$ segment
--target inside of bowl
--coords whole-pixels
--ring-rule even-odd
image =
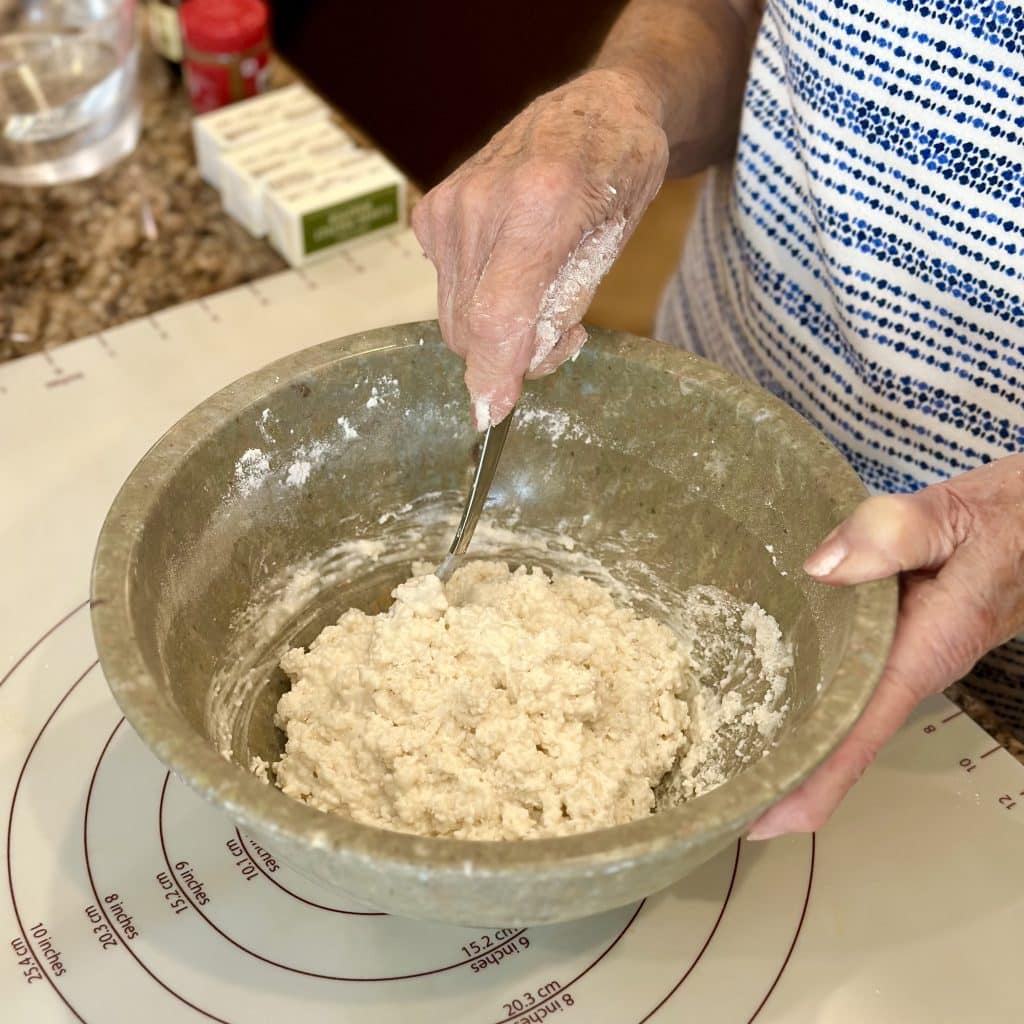
[[[469,422],[460,362],[443,350],[434,328],[394,328],[386,343],[325,352],[323,365],[297,378],[278,380],[225,417],[211,411],[216,426],[180,459],[143,526],[132,600],[137,635],[175,705],[212,745],[246,768],[254,754],[272,762],[282,749],[272,712],[287,682],[277,664],[286,647],[306,643],[350,606],[376,612],[418,559],[436,563],[447,547],[473,467],[477,438]],[[816,586],[799,571],[802,560],[849,507],[850,486],[834,481],[835,457],[822,440],[793,432],[793,414],[746,387],[639,340],[624,342],[596,332],[576,363],[527,388],[473,550],[474,554],[591,575],[670,626],[688,587],[709,583],[774,615],[794,651],[783,732],[806,715],[842,657],[852,618],[853,592]],[[724,758],[726,775],[745,770],[760,742],[752,731],[743,757]]]

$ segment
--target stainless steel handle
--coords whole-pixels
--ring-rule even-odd
[[[468,548],[490,489],[497,466],[516,411],[514,407],[500,423],[488,427],[485,433],[474,477],[461,518],[448,554],[435,572],[444,582],[450,577],[456,566],[457,560]]]

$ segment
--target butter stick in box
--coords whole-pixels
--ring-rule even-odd
[[[405,177],[380,154],[371,152],[318,176],[311,182],[268,187],[263,199],[269,237],[273,245],[293,267],[342,247],[353,240],[392,231],[405,225],[407,218],[407,183]]]
[[[267,196],[272,195],[279,200],[289,198],[313,187],[327,179],[334,181],[342,177],[361,173],[370,158],[381,160],[377,152],[351,148],[340,152],[332,151],[304,159],[292,159],[273,171],[262,181],[261,200],[262,205],[261,214],[265,234],[269,228],[267,217],[268,202]]]
[[[330,119],[305,123],[225,154],[221,164],[221,196],[224,209],[256,237],[262,237],[266,232],[264,209],[264,192],[269,182],[294,170],[306,170],[317,165],[327,166],[327,161],[355,152],[355,141]]]
[[[224,154],[243,145],[249,145],[302,122],[329,118],[330,108],[306,87],[300,84],[294,84],[193,118],[192,129],[198,165],[201,177],[215,187],[220,187],[220,168]]]

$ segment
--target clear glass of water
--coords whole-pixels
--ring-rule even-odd
[[[139,136],[140,110],[137,91],[138,47],[135,0],[0,0],[0,182],[18,185],[55,184],[92,176],[133,150]]]

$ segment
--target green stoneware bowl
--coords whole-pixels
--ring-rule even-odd
[[[290,355],[216,393],[175,425],[138,464],[113,503],[99,538],[92,584],[92,621],[101,662],[114,696],[143,741],[179,776],[292,867],[363,904],[400,915],[473,925],[525,925],[579,918],[634,901],[671,884],[735,840],[763,810],[799,784],[844,738],[873,692],[891,641],[898,597],[892,580],[844,590],[817,585],[799,571],[803,558],[866,494],[854,473],[822,436],[774,397],[698,358],[648,340],[595,329],[578,360],[527,389],[473,552],[558,567],[601,563],[612,577],[639,594],[638,607],[670,618],[674,597],[693,583],[712,583],[773,613],[796,651],[786,720],[773,748],[750,764],[725,754],[728,781],[705,795],[624,826],[563,838],[507,843],[422,838],[368,827],[297,804],[246,770],[254,754],[272,761],[282,746],[271,715],[285,682],[276,661],[289,644],[307,643],[346,607],[379,608],[415,558],[436,562],[443,554],[469,479],[477,438],[470,424],[460,362],[444,350],[435,321],[373,330]]]

